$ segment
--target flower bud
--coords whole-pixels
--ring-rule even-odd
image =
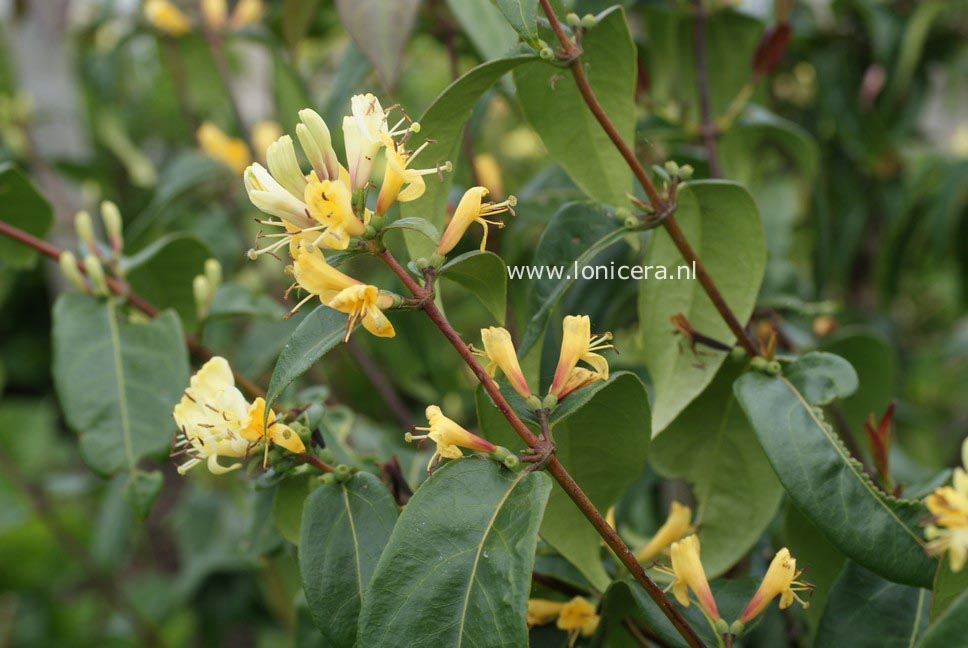
[[[598,20],[593,14],[587,14],[581,18],[580,26],[584,29],[590,29],[597,25]]]
[[[86,211],[79,211],[75,216],[74,222],[76,235],[79,239],[90,252],[96,253],[97,249],[94,233],[92,220],[90,214]]]
[[[558,402],[558,398],[553,394],[549,394],[543,399],[542,404],[544,409],[548,409],[550,411],[554,410],[557,406]]]
[[[77,265],[77,260],[74,254],[69,251],[63,251],[58,260],[62,273],[67,280],[79,290],[86,293],[89,292],[89,287],[80,272]]]
[[[581,19],[575,12],[571,12],[566,15],[566,22],[570,27],[575,28],[580,27]]]
[[[539,55],[543,60],[547,60],[549,61],[554,59],[554,54],[553,50],[549,47],[544,47],[539,50]]]
[[[213,292],[209,283],[204,275],[198,275],[193,278],[192,286],[197,316],[199,319],[203,319],[207,314],[213,296]]]
[[[767,359],[761,356],[757,356],[752,359],[750,363],[750,367],[754,370],[762,372],[766,372],[768,363]]]
[[[690,165],[682,165],[679,170],[679,177],[683,180],[688,180],[693,176],[694,172],[694,168]]]
[[[670,160],[665,163],[664,168],[668,174],[672,177],[679,176],[680,170],[679,166],[674,160]]]
[[[744,632],[745,628],[745,624],[739,620],[735,620],[731,625],[729,629],[730,633],[736,636],[740,636]]]
[[[92,284],[94,293],[101,296],[107,296],[109,292],[102,264],[98,258],[92,254],[85,256],[84,263],[85,271]]]
[[[542,409],[543,405],[541,399],[534,395],[533,395],[527,399],[526,403],[530,409],[535,410]]]
[[[344,482],[348,480],[352,475],[352,471],[351,467],[345,464],[338,464],[335,468],[333,473],[337,481]]]
[[[123,221],[119,210],[115,203],[108,201],[101,202],[101,213],[102,221],[104,225],[112,251],[117,255],[121,252],[123,245]]]
[[[771,375],[777,375],[782,372],[782,367],[779,361],[775,360],[771,360],[766,365],[766,372]]]
[[[214,258],[210,258],[205,261],[204,266],[204,273],[206,278],[213,293],[221,285],[222,279],[222,267],[218,260]]]
[[[325,473],[321,476],[321,480],[324,485],[331,485],[336,483],[336,476],[332,473]]]

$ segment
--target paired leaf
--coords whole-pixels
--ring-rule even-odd
[[[0,220],[39,238],[43,238],[50,227],[53,217],[53,211],[49,203],[37,190],[27,177],[11,164],[0,164]],[[27,268],[32,267],[37,257],[37,252],[24,244],[6,237],[0,237],[0,267]]]
[[[287,386],[304,373],[318,360],[341,342],[346,333],[347,315],[321,304],[306,317],[295,330],[279,356],[272,374],[266,396],[267,411]]]
[[[420,4],[419,0],[336,0],[336,6],[340,21],[356,45],[364,54],[376,70],[382,82],[388,87],[394,87],[399,76],[405,48],[415,23]]]
[[[798,507],[828,538],[845,555],[861,565],[892,581],[923,587],[930,585],[935,565],[922,548],[920,522],[927,513],[920,502],[896,499],[880,492],[826,422],[817,406],[848,396],[857,388],[857,375],[845,360],[828,353],[809,353],[787,368],[781,376],[773,377],[750,372],[736,381],[734,390],[756,433],[761,445],[788,494]]]
[[[53,372],[56,389],[68,423],[79,434],[81,453],[86,463],[98,473],[108,475],[124,470],[133,471],[142,457],[162,452],[168,447],[174,428],[171,411],[188,384],[189,366],[180,324],[173,312],[166,312],[148,323],[134,324],[125,320],[116,301],[99,299],[79,294],[65,294],[58,299],[53,309]]]
[[[859,648],[909,648],[927,625],[930,594],[928,590],[890,582],[852,562],[848,561],[832,588],[819,626],[814,645],[818,647],[829,646],[848,646]]]
[[[655,273],[641,283],[638,306],[643,354],[654,388],[652,435],[658,436],[711,382],[728,353],[697,346],[698,355],[690,349],[687,341],[677,334],[669,319],[674,315],[682,312],[696,331],[723,343],[732,344],[735,338],[698,281],[694,279],[678,278],[678,267],[688,265],[664,229],[656,229],[653,234],[645,258],[646,265],[666,268],[669,279],[659,279]],[[724,299],[740,322],[745,322],[752,313],[766,265],[766,247],[758,210],[750,194],[738,184],[721,181],[700,181],[686,184],[678,190],[676,216],[681,229],[710,275],[714,278]]]
[[[773,520],[783,494],[783,490],[758,442],[756,435],[733,395],[732,385],[742,369],[737,362],[723,367],[709,388],[686,408],[674,422],[653,442],[649,456],[650,462],[659,474],[669,479],[682,478],[690,482],[697,505],[695,520],[700,526],[698,533],[702,546],[702,559],[707,575],[713,577],[723,573],[751,549]]]
[[[603,203],[619,206],[627,204],[626,193],[632,189],[632,172],[611,142],[582,98],[570,73],[558,65],[544,64],[519,68],[514,73],[518,96],[527,119],[541,138],[551,155],[586,194]],[[634,141],[635,112],[636,52],[622,7],[614,7],[600,14],[597,25],[582,38],[582,60],[590,84],[598,100],[624,140],[631,145]]]
[[[176,234],[163,237],[134,256],[125,260],[126,276],[133,289],[149,302],[162,309],[173,308],[181,318],[186,329],[193,329],[198,318],[192,284],[194,277],[204,272],[204,262],[213,255],[208,247],[192,235]]]
[[[357,473],[344,483],[325,484],[313,491],[306,500],[302,516],[299,557],[300,571],[311,614],[318,629],[328,644],[335,646],[353,646],[357,632],[357,622],[366,592],[380,556],[388,542],[397,519],[397,507],[386,488],[378,478],[368,473]]]
[[[501,257],[487,251],[471,251],[453,259],[440,268],[439,275],[462,286],[475,295],[500,324],[504,324],[507,294],[507,269]]]
[[[513,473],[493,461],[470,457],[450,462],[434,473],[417,491],[400,516],[367,590],[360,617],[357,645],[370,647],[399,646],[403,639],[410,645],[473,646],[495,645],[522,646],[528,644],[525,617],[538,529],[551,486],[549,478],[541,472]]]

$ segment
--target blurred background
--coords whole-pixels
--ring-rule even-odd
[[[278,353],[300,318],[284,320],[286,280],[274,260],[246,261],[257,230],[240,171],[282,132],[293,132],[299,108],[312,107],[326,119],[341,153],[340,122],[354,92],[375,92],[386,106],[400,103],[415,120],[459,74],[516,48],[516,37],[488,0],[421,0],[345,3],[326,0],[230,1],[224,24],[207,25],[196,2],[175,2],[189,23],[167,22],[135,0],[0,0],[0,170],[20,169],[53,207],[48,241],[75,250],[74,213],[112,199],[125,217],[125,254],[132,257],[154,245],[175,245],[184,264],[137,286],[143,296],[176,308],[185,328],[247,377],[265,386]],[[764,220],[771,256],[755,320],[778,324],[788,349],[818,346],[842,353],[857,366],[865,391],[844,407],[858,453],[865,454],[861,420],[897,400],[894,472],[901,483],[918,483],[954,462],[968,425],[968,32],[968,12],[963,1],[810,0],[789,6],[794,37],[776,69],[756,87],[754,101],[784,126],[738,128],[720,139],[724,175],[751,187]],[[145,520],[124,500],[124,478],[104,479],[87,468],[78,453],[76,434],[65,425],[51,377],[51,304],[68,286],[55,263],[13,264],[2,246],[0,295],[0,646],[205,645],[260,646],[319,645],[302,600],[293,544],[306,481],[276,486],[260,476],[215,478],[199,470],[181,479],[163,455],[150,464],[164,475],[161,491]],[[416,314],[395,316],[399,344],[360,335],[312,369],[305,384],[325,410],[324,429],[342,453],[381,462],[396,454],[411,485],[420,481],[425,460],[401,442],[428,402],[439,402],[454,417],[474,427],[473,385],[456,355],[437,353],[438,335]],[[460,147],[454,194],[475,183],[518,198],[517,217],[490,243],[510,264],[529,262],[544,226],[561,205],[584,196],[551,160],[517,104],[513,84],[505,79],[478,101]],[[636,145],[642,161],[692,163],[703,178],[707,170],[695,133],[697,114],[679,83],[688,64],[655,26],[689,9],[675,1],[625,0],[624,5],[639,50]],[[710,3],[713,69],[743,85],[758,37],[774,20],[774,2],[753,0]],[[635,284],[580,282],[561,307],[577,304],[617,332],[620,367],[637,370]],[[230,291],[215,312],[199,319],[191,292],[191,280],[210,256],[220,260]],[[662,520],[655,505],[669,493],[647,469],[628,523],[644,535]],[[454,290],[447,311],[460,331],[474,331],[489,315],[471,296]],[[527,281],[510,282],[509,328],[520,327],[528,296]],[[595,14],[614,2],[561,0],[561,9]],[[629,241],[608,258],[635,262],[642,242]],[[363,264],[354,271],[391,284],[383,269]]]

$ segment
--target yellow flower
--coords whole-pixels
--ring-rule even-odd
[[[343,127],[347,166],[349,172],[351,189],[355,191],[363,187],[369,180],[376,155],[384,142],[383,135],[389,135],[386,114],[377,98],[371,94],[355,95],[351,98],[352,115],[344,117]]]
[[[504,190],[501,175],[501,169],[495,157],[488,153],[482,153],[475,156],[473,163],[476,174],[482,185],[486,187],[491,194],[498,196],[504,195]]]
[[[968,473],[962,468],[954,468],[952,486],[939,487],[926,497],[924,502],[932,515],[931,523],[926,527],[925,534],[928,541],[926,548],[929,554],[939,556],[947,551],[951,570],[957,573],[963,569],[968,558]],[[962,443],[962,464],[968,469],[968,438]]]
[[[504,327],[489,327],[481,330],[481,335],[484,348],[483,352],[475,351],[475,354],[487,358],[489,362],[484,369],[492,378],[499,367],[516,392],[526,399],[530,398],[532,394],[519,363],[510,334]]]
[[[397,143],[388,135],[383,136],[386,153],[386,168],[377,201],[375,210],[378,215],[384,214],[395,201],[408,202],[417,199],[422,196],[425,190],[425,183],[422,176],[451,170],[452,165],[448,162],[443,165],[425,169],[412,169],[408,167],[420,152],[428,146],[429,142],[423,144],[414,151],[410,152],[406,151],[403,146],[404,142]]]
[[[250,24],[258,23],[262,19],[263,8],[261,0],[239,0],[232,14],[231,20],[233,29],[238,29]]]
[[[191,23],[187,17],[178,7],[168,0],[147,0],[144,5],[144,14],[147,20],[158,30],[168,35],[176,37],[184,35],[191,30]]]
[[[650,540],[636,553],[636,557],[639,562],[646,562],[652,559],[663,551],[672,543],[695,531],[695,527],[691,525],[692,512],[690,507],[683,505],[673,500],[667,519]]]
[[[612,338],[611,333],[593,336],[590,331],[590,320],[588,316],[566,316],[563,321],[563,335],[559,360],[549,392],[560,400],[573,391],[597,380],[608,379],[609,371],[607,360],[596,352],[613,347],[609,342]],[[576,366],[580,360],[592,366],[593,371]]]
[[[262,157],[263,161],[267,161],[266,155],[269,148],[279,139],[284,136],[281,126],[275,121],[267,119],[257,122],[252,128],[251,134],[253,149]]]
[[[337,180],[340,176],[340,166],[335,152],[332,146],[331,135],[327,125],[321,116],[311,109],[304,109],[299,111],[300,122],[296,127],[296,135],[317,177],[323,180]]]
[[[229,167],[234,173],[243,174],[251,161],[248,145],[242,140],[228,136],[211,122],[204,122],[198,129],[196,135],[200,147],[207,155]]]
[[[365,231],[365,226],[354,214],[352,206],[352,198],[349,187],[341,181],[319,180],[314,172],[310,172],[304,195],[304,199],[310,215],[320,224],[324,226],[322,233],[313,241],[314,245],[322,244],[329,249],[344,250],[349,246],[350,236],[361,236]]]
[[[393,337],[395,333],[394,328],[382,311],[395,305],[399,298],[393,294],[355,280],[329,265],[320,250],[307,251],[304,247],[298,250],[294,258],[293,269],[297,285],[310,295],[297,305],[293,312],[304,303],[315,296],[324,304],[349,316],[344,341],[348,340],[353,328],[359,322],[371,333],[379,337]]]
[[[200,6],[202,15],[205,22],[209,27],[215,30],[219,30],[224,26],[227,16],[227,4],[226,0],[201,0]]]
[[[675,597],[681,605],[688,607],[690,603],[688,591],[692,590],[705,614],[714,621],[720,618],[719,613],[700,560],[700,544],[696,535],[690,535],[679,541],[672,543],[670,548],[671,560],[671,570],[674,577],[671,587]]]
[[[805,609],[809,604],[798,596],[797,592],[807,591],[812,588],[809,584],[796,580],[802,572],[796,570],[796,561],[791,555],[787,548],[783,548],[776,554],[771,562],[760,586],[747,605],[742,614],[739,621],[745,624],[761,613],[773,598],[780,595],[779,608],[784,609],[790,606],[796,599]]]
[[[265,403],[261,397],[250,405],[236,387],[230,366],[224,358],[214,357],[204,364],[190,380],[190,385],[185,391],[181,400],[174,408],[173,416],[181,432],[174,443],[172,456],[187,456],[188,460],[178,467],[178,473],[183,474],[204,460],[213,474],[224,474],[242,466],[239,462],[226,466],[219,464],[219,457],[244,458],[260,443],[275,443],[292,452],[301,452],[305,449],[301,440],[289,427],[275,421],[275,415],[270,412],[267,427],[264,423]]]
[[[487,453],[493,453],[498,448],[486,440],[468,431],[458,424],[444,415],[439,407],[435,405],[427,406],[425,413],[429,423],[429,427],[414,427],[414,430],[427,431],[427,435],[414,435],[409,432],[404,436],[406,441],[420,440],[428,438],[436,444],[436,450],[429,462],[427,468],[428,474],[441,458],[456,459],[462,456],[460,448],[464,448]]]
[[[264,168],[257,163],[247,167],[243,176],[245,186],[249,199],[257,208],[266,213],[279,218],[286,224],[295,228],[305,228],[318,224],[308,216],[308,208],[302,200],[302,196],[297,197]],[[272,222],[263,222],[268,225]]]
[[[458,205],[453,216],[442,237],[436,252],[440,255],[446,255],[455,247],[469,227],[475,222],[482,225],[484,232],[480,248],[483,252],[486,246],[489,225],[504,227],[504,222],[488,220],[487,217],[491,217],[507,212],[513,213],[512,209],[517,203],[515,196],[509,196],[507,200],[497,203],[483,202],[489,191],[481,185],[467,190]]]
[[[545,625],[556,619],[560,613],[565,604],[564,602],[541,599],[529,599],[527,607],[526,618],[526,622],[529,627]]]
[[[582,597],[576,596],[561,608],[555,627],[570,633],[574,637],[579,633],[583,636],[591,636],[597,628],[600,618],[595,612],[595,607]]]

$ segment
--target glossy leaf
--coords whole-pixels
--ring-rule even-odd
[[[641,282],[638,303],[643,354],[654,388],[652,435],[659,435],[711,382],[727,354],[700,345],[693,351],[669,321],[674,314],[683,313],[696,331],[725,344],[733,344],[735,338],[698,281],[694,279],[678,278],[678,268],[687,264],[664,229],[656,229],[646,252],[645,265],[665,267],[670,279],[661,280],[654,275]],[[748,192],[739,185],[722,181],[700,181],[686,184],[678,191],[676,217],[683,232],[738,320],[744,323],[752,313],[765,269],[766,251],[763,230],[756,205]]]
[[[910,648],[927,624],[930,592],[924,589],[890,582],[850,561],[849,561],[832,587],[819,627],[814,645],[818,647],[831,646],[848,646],[859,648]]]
[[[449,85],[434,101],[420,118],[421,132],[412,139],[414,143],[430,142],[419,158],[421,165],[428,167],[450,161],[455,165],[455,173],[459,161],[457,151],[465,125],[475,104],[482,95],[505,74],[518,66],[535,63],[541,59],[533,55],[520,55],[488,62],[473,68]],[[401,205],[401,212],[404,217],[426,217],[440,230],[445,226],[448,194],[453,181],[453,173],[444,173],[442,181],[434,177],[427,178],[425,194],[419,199]],[[433,253],[435,246],[421,236],[405,234],[408,249],[413,257],[428,256]]]
[[[383,228],[385,230],[391,230],[395,229],[412,231],[420,234],[433,243],[438,244],[440,239],[440,234],[438,230],[431,222],[424,218],[420,217],[405,217],[392,222]]]
[[[417,491],[403,511],[376,568],[361,610],[357,645],[375,648],[399,646],[403,637],[411,646],[478,646],[493,645],[524,646],[527,642],[525,616],[538,529],[551,486],[549,477],[540,472],[512,472],[493,461],[472,457],[452,461],[437,470]]]
[[[271,377],[266,397],[267,405],[273,404],[285,388],[305,372],[317,361],[341,342],[346,333],[347,315],[323,305],[319,306],[300,323],[280,353]]]
[[[586,194],[598,201],[615,206],[626,206],[626,193],[632,190],[632,172],[584,102],[570,73],[559,66],[545,63],[515,70],[514,76],[520,102],[530,124],[540,136],[551,155]],[[597,25],[582,38],[582,58],[589,82],[603,108],[625,141],[630,144],[634,142],[636,63],[636,52],[622,8],[617,7],[600,14]]]
[[[85,462],[98,473],[111,474],[124,470],[133,471],[142,457],[164,452],[176,428],[170,414],[188,384],[189,365],[181,327],[175,314],[167,311],[147,324],[133,324],[125,319],[117,302],[76,294],[64,294],[54,306],[53,341],[54,348],[53,373],[57,392],[69,426],[80,435],[80,449]]]
[[[400,73],[404,50],[415,23],[420,4],[419,0],[336,0],[336,6],[340,21],[356,45],[364,54],[376,70],[382,82],[388,87],[394,87]]]
[[[494,0],[496,4],[510,24],[523,40],[530,42],[536,40],[538,35],[536,20],[538,8],[538,0]]]
[[[306,500],[302,518],[299,558],[300,570],[310,611],[317,627],[329,646],[353,646],[357,632],[357,621],[363,601],[378,561],[391,536],[397,517],[397,507],[383,483],[370,473],[357,473],[345,482],[323,485],[312,492]]]
[[[204,273],[204,262],[213,255],[208,247],[193,236],[176,234],[164,237],[125,261],[126,276],[133,289],[149,302],[161,309],[173,308],[181,318],[186,329],[193,329],[197,319],[196,305],[192,285],[194,277]]]
[[[828,538],[845,555],[861,565],[892,581],[919,586],[930,586],[936,564],[926,556],[921,544],[922,536],[920,524],[927,512],[920,502],[896,499],[881,492],[864,472],[861,466],[849,453],[817,407],[853,393],[857,386],[857,375],[847,361],[828,353],[809,353],[785,369],[783,376],[772,377],[757,373],[747,373],[735,383],[734,390],[782,484],[798,507]]]
[[[782,496],[783,490],[761,448],[754,432],[733,394],[732,385],[740,373],[740,364],[731,362],[724,366],[708,389],[685,409],[682,413],[651,446],[649,461],[660,475],[669,479],[680,478],[689,481],[696,502],[695,521],[699,526],[698,536],[702,544],[702,561],[709,577],[719,576],[750,550],[774,518]]]
[[[501,257],[487,251],[472,251],[454,258],[441,267],[439,276],[454,282],[469,290],[494,317],[499,324],[504,324],[507,294],[507,269]]]
[[[53,211],[50,205],[23,173],[10,163],[0,164],[0,204],[4,205],[0,211],[0,221],[8,224],[39,238],[44,238],[53,220]],[[3,236],[0,240],[0,267],[29,268],[36,262],[37,252],[31,248],[17,241]]]

